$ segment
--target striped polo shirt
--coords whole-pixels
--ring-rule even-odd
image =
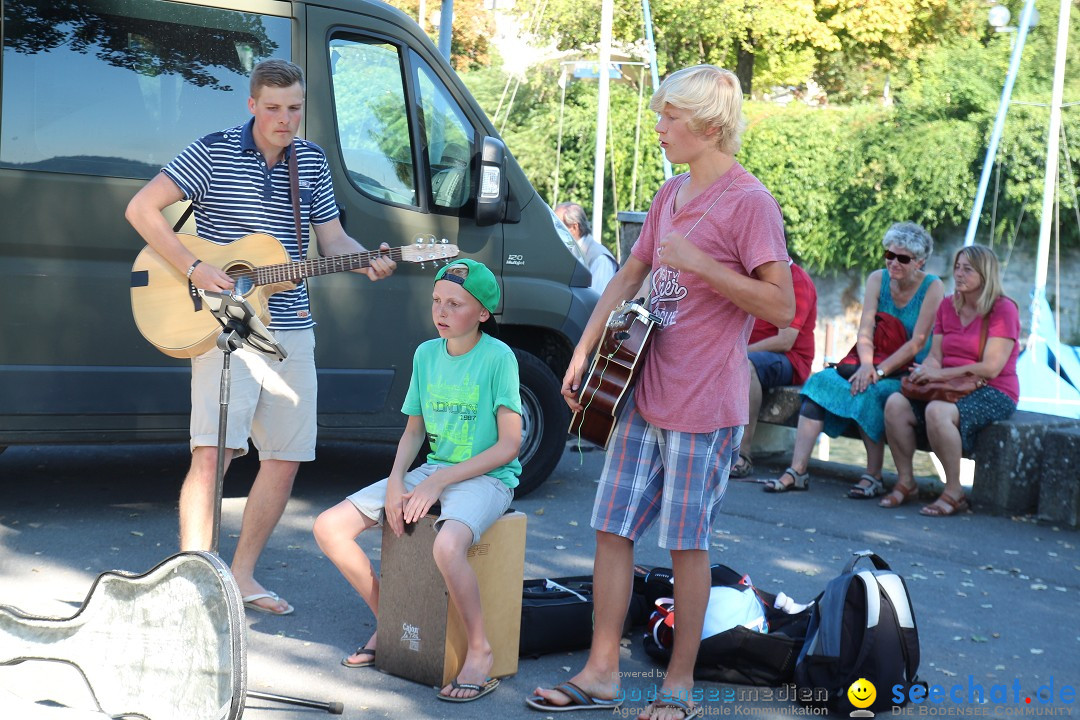
[[[297,149],[302,236],[302,247],[297,246],[289,183],[288,163],[285,158],[269,170],[252,137],[252,119],[243,125],[208,135],[194,142],[162,170],[194,204],[197,233],[204,239],[220,244],[226,244],[253,233],[266,233],[279,239],[293,261],[305,260],[309,241],[309,223],[317,225],[331,221],[338,216],[330,173],[323,149],[298,137],[287,153]],[[296,287],[270,296],[271,330],[293,330],[314,327],[305,281]]]

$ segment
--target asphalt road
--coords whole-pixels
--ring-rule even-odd
[[[937,715],[981,714],[1003,716],[1052,710],[1065,715],[1073,706],[1060,701],[1063,688],[1080,686],[1080,533],[1020,519],[977,514],[941,519],[920,517],[916,505],[885,512],[872,503],[845,499],[843,481],[817,476],[810,492],[767,496],[756,483],[732,482],[712,540],[712,559],[749,574],[757,586],[808,602],[841,570],[851,551],[872,548],[906,578],[912,595],[922,643],[921,676],[932,685],[1008,686],[1006,703],[923,705]],[[292,617],[248,616],[248,689],[345,704],[344,719],[403,718],[545,717],[526,708],[522,699],[536,686],[568,679],[584,660],[584,651],[521,660],[518,673],[477,704],[454,705],[437,701],[433,689],[369,669],[346,669],[337,661],[373,630],[375,620],[319,551],[309,532],[316,515],[354,489],[384,476],[392,461],[392,447],[338,444],[320,447],[318,460],[302,469],[288,510],[262,558],[258,578],[297,607]],[[0,603],[42,616],[69,617],[79,608],[96,576],[107,570],[146,571],[176,551],[176,496],[188,454],[182,445],[14,448],[0,455]],[[603,463],[600,452],[567,452],[552,478],[534,494],[513,502],[529,518],[525,577],[557,577],[592,573],[593,532],[588,527],[594,481]],[[0,719],[23,718],[11,712],[13,696],[72,720],[79,714],[57,709],[87,707],[86,692],[57,664],[23,663],[0,667]],[[799,707],[767,696],[761,689],[729,685],[736,701],[708,703],[710,716],[740,714],[782,718]],[[221,555],[229,559],[255,463],[240,460],[226,482]],[[637,698],[655,688],[659,668],[646,656],[636,634],[624,639],[624,690]],[[250,699],[243,717],[254,720],[320,718],[321,711]],[[638,546],[637,562],[647,566],[670,566],[651,532]],[[1034,694],[1052,683],[1056,703],[1043,707]],[[377,534],[360,542],[378,559]],[[702,685],[716,697],[725,686]],[[645,704],[627,701],[624,712]],[[903,711],[917,717],[920,708]]]

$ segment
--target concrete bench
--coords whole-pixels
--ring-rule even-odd
[[[1077,527],[1080,514],[1080,484],[1076,478],[1080,466],[1080,420],[1024,411],[1018,411],[1007,420],[994,422],[979,432],[971,459],[976,463],[971,498],[978,506],[1002,514],[1037,514],[1047,519]],[[758,418],[758,422],[791,427],[797,426],[801,397],[797,385],[766,390]],[[844,435],[858,439],[858,431],[852,426]],[[929,445],[920,442],[919,450],[930,451]]]

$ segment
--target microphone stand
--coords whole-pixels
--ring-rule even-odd
[[[225,467],[225,449],[231,382],[231,354],[245,345],[282,361],[288,356],[285,349],[281,347],[247,301],[241,295],[200,290],[207,307],[223,328],[215,343],[224,355],[219,392],[219,419],[217,439],[217,458],[215,484],[215,495],[212,534],[210,553],[218,554]],[[342,715],[345,706],[339,702],[322,702],[294,697],[250,691],[245,688],[245,697],[280,703],[324,710],[329,714]]]

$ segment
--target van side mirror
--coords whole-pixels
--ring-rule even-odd
[[[485,135],[482,146],[479,189],[476,207],[476,221],[478,226],[489,226],[503,221],[506,211],[508,186],[506,175],[506,148],[502,140]]]

